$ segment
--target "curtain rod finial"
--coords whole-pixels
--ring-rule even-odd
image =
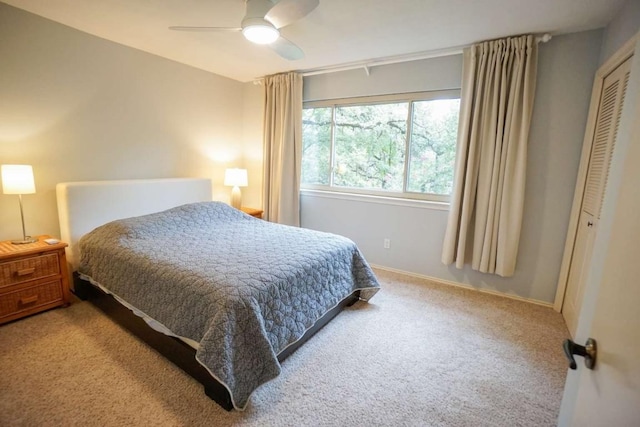
[[[540,42],[545,43],[551,40],[552,38],[551,34],[547,33],[546,33],[539,37],[537,37],[537,41]]]

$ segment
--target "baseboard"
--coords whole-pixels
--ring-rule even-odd
[[[411,272],[374,264],[370,264],[371,267],[382,270],[395,273],[427,280],[441,284],[458,287],[478,292],[511,299],[546,307],[553,308],[553,303],[538,300],[505,293],[497,291],[474,287],[468,284],[461,283]]]

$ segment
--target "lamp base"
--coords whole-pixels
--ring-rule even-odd
[[[11,243],[17,245],[21,244],[25,244],[34,243],[38,241],[38,239],[30,236],[26,236],[21,240],[12,240]]]
[[[241,209],[241,192],[238,186],[234,186],[232,190],[231,197],[231,206],[237,209]]]

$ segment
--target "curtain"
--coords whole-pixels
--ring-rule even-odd
[[[531,35],[477,43],[464,50],[464,63],[454,185],[443,249],[442,262],[461,268],[470,259],[472,269],[507,277],[512,276],[515,270],[523,212],[528,136],[535,91],[537,60],[537,43]]]
[[[302,151],[302,75],[292,72],[278,75],[269,76],[264,79],[265,97],[263,142],[264,146],[264,190],[263,198],[265,219],[277,223],[296,226],[300,226],[299,199],[300,175]]]

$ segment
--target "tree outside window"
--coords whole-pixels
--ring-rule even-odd
[[[307,106],[303,112],[303,148],[301,182],[303,187],[320,188],[337,191],[380,194],[401,197],[431,199],[440,201],[451,194],[456,148],[459,106],[458,91],[442,93],[415,94],[409,99],[400,99],[396,96],[386,103],[384,98],[367,99],[363,102],[351,104],[346,100],[327,105]]]

